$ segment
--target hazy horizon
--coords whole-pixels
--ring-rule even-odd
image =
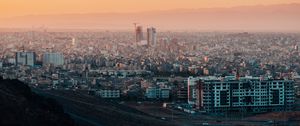
[[[212,31],[256,31],[287,32],[299,32],[300,26],[299,22],[300,20],[300,3],[296,0],[242,0],[222,0],[218,1],[198,0],[178,1],[176,0],[171,3],[156,0],[152,1],[139,2],[135,0],[129,0],[120,2],[103,0],[97,1],[93,0],[86,2],[80,0],[76,0],[71,2],[67,0],[57,1],[38,1],[34,0],[24,1],[7,1],[3,0],[0,6],[0,28],[4,29],[11,28],[25,29],[36,28],[59,29],[89,29],[93,30],[97,29],[106,30],[133,30],[133,23],[138,23],[146,28],[152,26],[164,31],[171,30]],[[35,4],[30,5],[31,2]]]
[[[54,14],[81,13],[124,13],[133,12],[156,11],[168,10],[181,9],[188,9],[211,8],[223,8],[240,6],[267,5],[281,4],[300,3],[300,1],[296,0],[220,0],[216,1],[208,0],[188,0],[184,1],[180,0],[163,0],[165,1],[157,0],[146,1],[134,0],[119,1],[117,0],[91,0],[87,1],[81,0],[42,0],[44,1],[36,0],[0,0],[0,18],[16,17],[17,16]]]

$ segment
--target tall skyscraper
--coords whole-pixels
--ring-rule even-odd
[[[157,41],[156,35],[157,37],[156,33],[156,29],[152,27],[148,28],[147,29],[147,37],[148,47],[152,46],[153,47],[157,46],[156,45],[156,39]]]
[[[142,26],[137,26],[136,29],[136,43],[140,42],[144,39],[143,36],[143,31]]]
[[[44,53],[43,56],[43,63],[44,65],[51,64],[55,66],[62,65],[64,64],[64,58],[63,54],[59,53]]]
[[[15,57],[16,59],[16,65],[23,65],[34,66],[36,61],[36,56],[35,52],[17,52]]]

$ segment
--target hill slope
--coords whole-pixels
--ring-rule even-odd
[[[0,77],[0,110],[1,114],[0,119],[0,125],[3,126],[9,125],[32,126],[70,126],[75,125],[73,121],[68,115],[63,112],[63,109],[56,101],[42,97],[31,92],[30,88],[28,86],[17,80],[4,80]]]

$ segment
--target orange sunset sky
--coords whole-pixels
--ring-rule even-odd
[[[130,12],[151,11],[158,10],[185,9],[208,8],[223,7],[229,7],[247,5],[262,5],[279,4],[296,3],[300,3],[300,0],[0,0],[0,18],[4,18],[11,17],[29,15],[57,14],[74,13],[87,13],[110,12]]]

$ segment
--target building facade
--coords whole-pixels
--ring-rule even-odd
[[[291,80],[284,80],[264,79],[257,77],[243,77],[238,80],[234,78],[235,79],[221,78],[191,78],[190,80],[195,81],[197,86],[194,86],[190,91],[195,90],[195,95],[192,100],[191,98],[189,103],[194,105],[203,110],[210,113],[236,112],[247,112],[256,113],[276,111],[288,111],[292,110],[295,101],[294,82]]]
[[[143,34],[143,30],[142,26],[137,26],[135,30],[137,31],[135,31],[136,33],[136,43],[140,42],[144,39]]]
[[[186,101],[187,101],[188,97],[188,92],[187,88],[181,87],[183,88],[178,88],[176,93],[177,97],[177,100]]]
[[[106,89],[101,89],[103,90],[96,91],[95,95],[96,93],[96,95],[101,97],[102,98],[120,98],[120,90]]]
[[[33,52],[16,52],[15,61],[16,61],[16,65],[21,65],[34,66],[36,61],[36,54]]]
[[[170,97],[170,88],[166,88],[154,87],[148,87],[146,90],[145,97],[149,99],[169,99]]]
[[[59,53],[44,53],[43,56],[43,64],[46,65],[51,64],[55,66],[64,65],[64,58],[63,54]]]
[[[147,29],[147,46],[150,47],[155,47],[156,45],[157,40],[156,29],[152,27],[148,28]]]
[[[200,82],[199,78],[188,77],[190,78],[188,78],[188,81],[187,85],[188,83],[187,89],[188,89],[187,93],[188,103],[194,105],[196,104],[197,98],[197,90],[198,92],[197,87],[198,84],[199,86],[199,80]]]

